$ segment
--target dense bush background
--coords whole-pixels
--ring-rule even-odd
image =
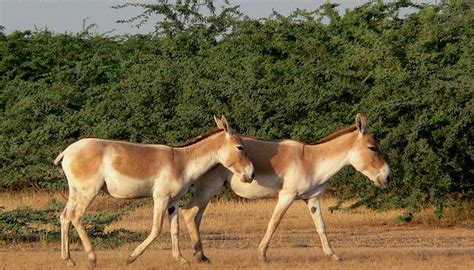
[[[64,187],[67,183],[51,164],[56,155],[69,144],[79,138],[91,136],[147,143],[181,143],[213,127],[212,115],[225,114],[238,132],[270,139],[288,138],[310,142],[353,123],[356,112],[367,112],[369,125],[394,173],[394,181],[388,190],[379,190],[352,169],[345,169],[332,180],[329,189],[342,199],[359,198],[358,204],[380,209],[404,207],[411,211],[435,204],[438,218],[444,207],[473,197],[474,165],[473,131],[474,91],[473,83],[474,15],[472,6],[463,1],[446,1],[438,5],[413,5],[405,1],[387,4],[369,3],[340,16],[335,5],[326,4],[314,11],[296,11],[289,17],[275,14],[265,19],[255,20],[240,14],[237,7],[214,8],[212,1],[206,1],[200,6],[197,1],[187,0],[171,4],[135,5],[143,8],[144,13],[128,22],[141,23],[152,14],[162,14],[164,19],[156,24],[156,32],[147,35],[107,36],[91,33],[87,30],[76,34],[55,34],[46,30],[5,33],[0,26],[0,190],[18,190],[31,187],[50,188]],[[406,16],[398,15],[407,6],[414,12]],[[208,8],[207,15],[201,15],[198,10]]]

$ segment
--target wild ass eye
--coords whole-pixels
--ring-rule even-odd
[[[243,150],[243,146],[239,146],[241,145],[237,146],[237,148],[240,152],[241,151]]]
[[[375,146],[371,146],[367,148],[369,149],[369,150],[373,152],[376,152],[377,150]]]

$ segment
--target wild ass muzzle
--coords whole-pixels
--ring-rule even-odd
[[[313,144],[306,144],[290,140],[274,142],[241,136],[246,151],[255,168],[255,177],[251,183],[243,183],[240,179],[221,166],[217,166],[205,174],[195,182],[196,190],[192,199],[182,210],[194,250],[194,256],[199,261],[209,261],[203,252],[199,231],[200,223],[205,209],[210,199],[219,192],[226,180],[229,188],[239,196],[249,199],[256,199],[277,197],[278,201],[268,225],[266,232],[259,246],[259,258],[264,261],[268,260],[266,254],[270,240],[286,211],[295,200],[305,200],[321,241],[324,253],[333,259],[340,260],[339,256],[335,254],[328,241],[321,212],[320,198],[324,191],[328,180],[344,166],[351,165],[358,171],[362,173],[380,187],[384,187],[388,184],[390,176],[390,168],[381,156],[380,150],[374,138],[369,134],[365,114],[357,114],[355,124],[349,127],[334,133],[323,139]]]
[[[214,117],[219,130],[205,136],[198,137],[193,143],[180,147],[174,147],[163,145],[137,144],[124,142],[91,138],[79,140],[66,148],[53,162],[57,165],[61,162],[69,187],[69,197],[65,208],[60,217],[61,227],[61,256],[70,266],[74,265],[69,252],[69,229],[72,222],[77,231],[92,266],[96,264],[96,255],[90,240],[82,224],[82,218],[86,209],[101,189],[105,190],[112,196],[118,198],[130,198],[153,197],[154,204],[152,229],[148,237],[133,252],[128,258],[127,263],[133,262],[160,233],[164,216],[168,209],[172,244],[172,255],[178,261],[186,263],[180,252],[178,244],[178,218],[179,200],[187,191],[192,182],[213,167],[219,164],[228,169],[241,181],[250,181],[254,175],[254,169],[244,150],[242,142],[239,136],[232,133],[226,118],[223,116],[219,119]]]

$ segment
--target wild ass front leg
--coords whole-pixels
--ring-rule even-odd
[[[325,229],[325,225],[322,216],[320,204],[320,196],[309,199],[307,202],[308,208],[315,225],[320,238],[324,254],[331,257],[334,260],[341,260],[341,258],[333,252],[332,248],[328,241]]]
[[[183,257],[180,252],[179,245],[179,221],[178,217],[179,209],[179,201],[171,202],[168,206],[168,210],[170,227],[170,231],[172,243],[172,255],[174,259],[182,264],[188,264],[188,263]]]
[[[282,218],[291,204],[292,204],[295,198],[295,194],[280,193],[278,201],[270,220],[264,237],[259,245],[259,259],[265,262],[267,261],[266,253],[270,241],[272,236],[276,230]]]
[[[166,212],[167,206],[169,201],[168,197],[154,197],[153,223],[151,231],[149,235],[133,252],[127,259],[127,265],[135,261],[137,257],[141,255],[150,243],[158,236],[161,231],[164,215]]]

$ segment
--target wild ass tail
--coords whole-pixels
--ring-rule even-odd
[[[54,163],[57,167],[59,163],[63,158],[65,153],[65,151],[62,151],[56,158],[54,161]]]

